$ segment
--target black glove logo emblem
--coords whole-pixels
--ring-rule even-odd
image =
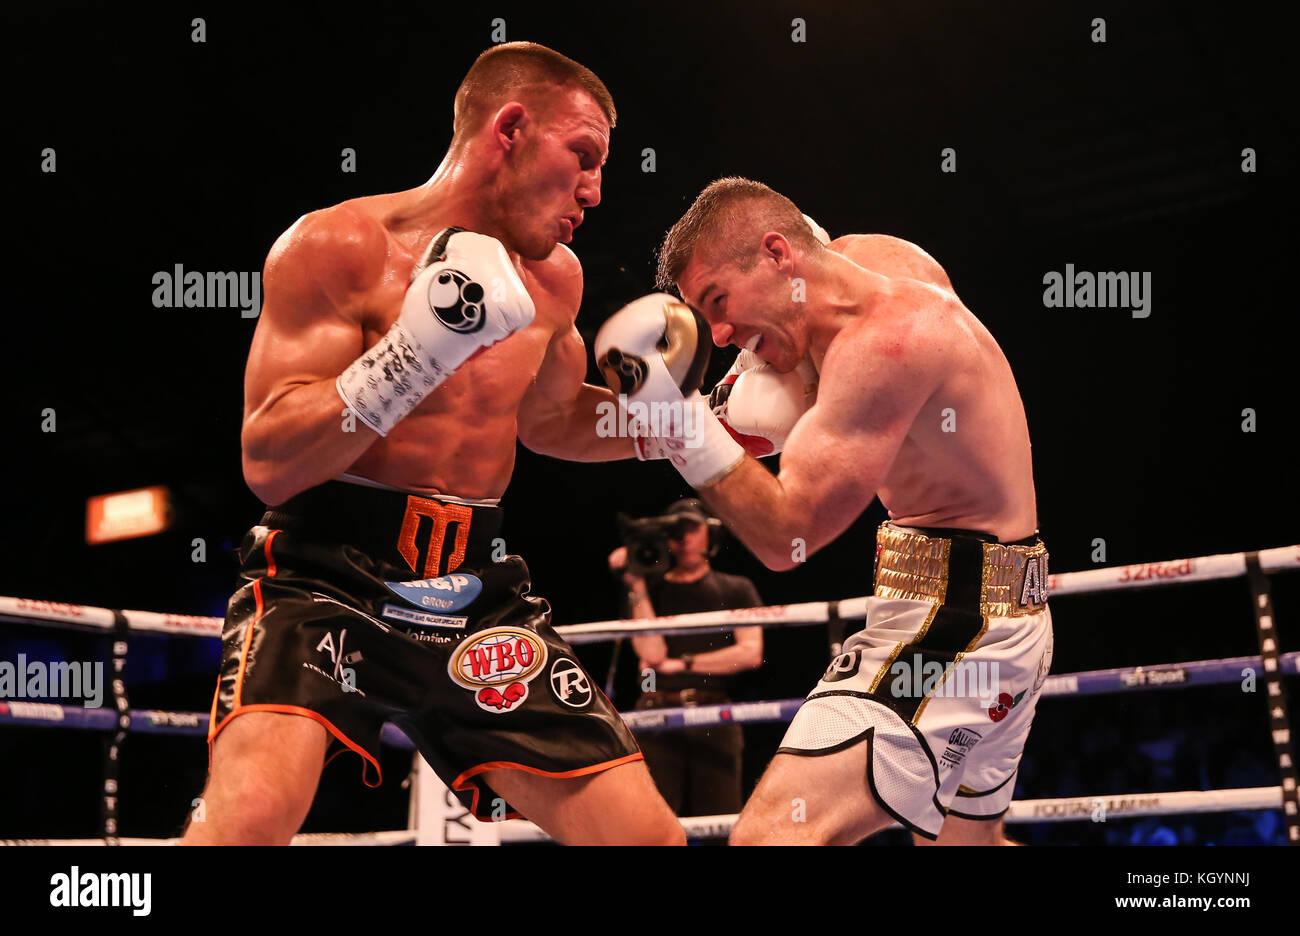
[[[728,401],[735,381],[718,382],[709,395],[709,403],[712,411],[721,418],[725,416]]]
[[[474,333],[484,326],[484,288],[461,272],[451,269],[446,269],[439,272],[429,283],[428,298],[431,309],[440,322],[453,331],[460,333]]]
[[[608,384],[619,383],[619,393],[626,395],[631,394],[642,385],[646,376],[646,366],[644,361],[638,357],[625,354],[615,348],[609,350],[600,365]]]

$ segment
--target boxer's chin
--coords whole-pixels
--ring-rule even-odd
[[[754,356],[778,372],[782,372],[782,363],[784,359],[783,346],[760,333],[759,341],[747,347]]]
[[[769,346],[766,342],[761,350],[760,358],[764,360],[776,371],[783,374],[792,372],[798,365],[800,359],[787,344],[772,342]]]
[[[551,255],[558,243],[554,237],[545,232],[532,232],[526,243],[522,245],[519,253],[524,259],[536,262],[545,260]]]

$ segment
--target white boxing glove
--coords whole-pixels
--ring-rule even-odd
[[[652,294],[626,305],[607,320],[596,336],[594,349],[598,365],[612,390],[626,399],[629,419],[636,436],[649,436],[693,488],[703,487],[725,476],[743,460],[745,453],[713,414],[707,401],[695,392],[709,361],[710,335],[708,325],[698,313],[668,294]],[[638,454],[646,450],[638,443]]]
[[[709,397],[711,408],[724,426],[749,454],[759,457],[780,453],[790,432],[801,417],[817,400],[818,374],[810,359],[805,357],[791,373],[782,374],[748,350],[741,349],[731,369],[714,388]]]
[[[439,234],[429,249],[435,259],[414,278],[407,290],[399,316],[388,332],[340,375],[335,386],[344,403],[360,420],[383,437],[478,350],[489,346],[530,325],[536,309],[503,245],[493,237],[450,227]]]

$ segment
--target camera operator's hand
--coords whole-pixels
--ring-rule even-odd
[[[665,658],[656,664],[650,665],[659,675],[673,675],[685,672],[686,668],[683,660],[679,658]]]
[[[612,572],[617,573],[622,572],[622,580],[629,590],[635,594],[642,595],[646,594],[645,581],[643,577],[627,571],[628,561],[627,546],[620,546],[609,555],[609,565]]]

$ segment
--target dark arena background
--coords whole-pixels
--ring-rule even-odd
[[[1293,34],[1274,27],[1266,11],[1235,3],[965,3],[423,4],[377,2],[349,5],[8,4],[3,10],[8,248],[0,595],[49,602],[221,617],[236,577],[235,549],[262,509],[241,478],[242,373],[256,321],[236,307],[158,308],[153,276],[172,270],[258,272],[274,239],[304,213],[361,195],[415,188],[432,175],[450,139],[452,93],[477,54],[500,39],[540,41],[593,69],[612,91],[619,113],[601,196],[572,244],[586,275],[578,326],[588,346],[609,314],[653,288],[654,248],[708,182],[730,174],[761,180],[791,198],[831,233],[884,232],[916,242],[943,264],[962,300],[996,337],[1014,369],[1031,429],[1041,530],[1057,573],[1293,546],[1300,541],[1294,460],[1298,421],[1294,299],[1297,144]],[[1023,757],[1015,800],[1279,786],[1270,700],[1236,682],[1044,699]],[[619,589],[605,558],[619,544],[614,515],[650,516],[690,490],[665,463],[566,464],[521,448],[505,500],[507,549],[524,556],[559,625],[619,617]],[[1250,584],[1244,577],[1053,599],[1056,674],[1260,655]],[[0,719],[0,839],[101,837],[106,734]],[[120,751],[117,811],[121,836],[173,838],[205,781],[204,736],[130,733]],[[1008,825],[1010,835],[1031,845],[1286,844],[1288,819],[1280,808]],[[850,531],[793,572],[769,572],[732,539],[715,566],[751,577],[768,605],[869,595],[876,524],[886,517],[878,501]],[[131,708],[208,714],[219,658],[218,640],[133,634],[124,673]],[[410,750],[386,748],[383,788],[362,787],[355,756],[329,764],[304,832],[405,829]],[[829,660],[825,627],[767,629],[765,664],[739,681],[738,700],[790,699],[806,694]],[[87,545],[87,498],[158,485],[171,491],[170,527],[155,536]],[[37,626],[12,615],[0,623],[0,660],[110,660],[109,636]],[[1051,306],[1044,277],[1072,270],[1132,272],[1149,284],[1145,310]],[[1300,571],[1269,575],[1279,651],[1300,651]],[[783,724],[746,726],[746,793],[775,752]],[[624,648],[614,702],[628,709],[637,693],[634,654]],[[610,664],[610,644],[586,644],[578,655],[602,679]],[[714,351],[706,389],[731,365],[731,349]],[[903,844],[903,831],[885,831],[868,844]]]

